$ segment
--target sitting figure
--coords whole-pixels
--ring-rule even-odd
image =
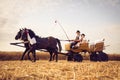
[[[81,34],[81,38],[79,43],[82,44],[83,43],[87,43],[87,41],[85,37],[85,34]]]
[[[80,47],[80,45],[88,42],[85,37],[85,34],[81,34],[81,38],[79,42],[76,44],[74,48],[76,49],[76,48]]]
[[[78,30],[77,29],[76,34],[77,34],[75,40],[71,40],[73,41],[70,46],[70,48],[74,48],[76,44],[80,41],[80,31]]]

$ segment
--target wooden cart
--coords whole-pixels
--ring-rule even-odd
[[[81,56],[81,52],[85,52],[84,53],[88,52],[90,55],[90,60],[93,61],[108,61],[108,55],[107,54],[103,52],[104,48],[104,41],[99,42],[94,44],[89,45],[91,44],[87,43],[80,44],[78,48],[72,49],[70,47],[71,44],[70,43],[66,44],[65,45],[65,50],[68,51],[68,55],[69,54],[67,59],[69,60],[67,61],[74,61],[72,60],[77,61],[82,61],[83,59],[82,54]]]

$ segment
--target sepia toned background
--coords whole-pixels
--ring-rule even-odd
[[[59,25],[55,23],[55,20],[60,21],[58,22],[62,25],[70,39],[74,39],[76,30],[80,30],[81,32],[86,34],[86,38],[92,42],[99,39],[105,38],[105,45],[111,45],[104,50],[108,53],[120,53],[120,36],[119,38],[120,30],[120,0],[0,0],[0,51],[23,51],[23,48],[12,46],[9,44],[12,42],[17,42],[14,38],[20,28],[29,28],[33,30],[36,34],[42,37],[53,36],[62,40],[66,40],[67,39],[64,33]],[[66,43],[64,42],[63,42],[61,43]]]

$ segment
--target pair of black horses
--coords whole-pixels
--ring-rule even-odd
[[[38,36],[30,29],[23,28],[25,29],[20,29],[16,36],[15,37],[16,41],[17,40],[19,39],[25,41],[23,42],[26,49],[25,50],[22,55],[21,59],[22,61],[26,53],[28,53],[28,59],[31,60],[30,56],[29,55],[29,54],[31,51],[34,58],[33,62],[34,61],[35,63],[36,59],[36,50],[44,49],[48,51],[50,53],[50,57],[49,61],[52,61],[55,56],[56,58],[56,63],[58,60],[58,53],[61,52],[62,49],[61,44],[59,39],[52,37],[50,37],[42,38]],[[31,39],[34,37],[36,41],[36,43],[32,45],[31,46],[30,42],[28,38],[28,34],[27,36],[28,33]]]

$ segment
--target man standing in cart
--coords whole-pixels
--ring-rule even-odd
[[[75,40],[71,40],[73,41],[70,46],[70,48],[74,48],[77,43],[80,42],[80,31],[78,29],[76,32],[76,36]]]

